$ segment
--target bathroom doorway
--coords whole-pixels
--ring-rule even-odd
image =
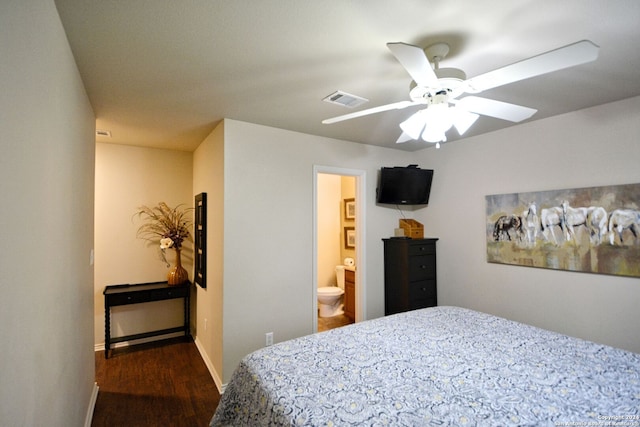
[[[313,224],[314,245],[313,256],[313,332],[359,321],[363,319],[365,286],[364,275],[365,268],[364,263],[364,239],[365,207],[359,200],[364,200],[365,178],[365,171],[321,166],[314,166],[314,201]],[[341,274],[347,277],[344,293],[335,307],[335,316],[318,318],[319,311],[328,312],[325,305],[319,306],[318,297],[318,288],[335,286],[339,284],[337,274]]]

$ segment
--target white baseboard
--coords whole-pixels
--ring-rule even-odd
[[[114,344],[112,344],[111,349],[119,348],[155,341],[163,340],[171,338],[184,336],[184,332],[175,332],[173,333],[151,337],[134,340],[129,341],[125,341]],[[105,349],[105,343],[99,343],[94,346],[95,351],[101,351]]]
[[[205,351],[200,341],[196,335],[194,341],[199,352],[213,379],[216,386],[221,396],[224,392],[227,384],[223,384],[220,378],[211,361]]]
[[[98,384],[94,382],[94,384],[88,407],[84,426],[87,427],[91,427],[96,402],[99,390]]]

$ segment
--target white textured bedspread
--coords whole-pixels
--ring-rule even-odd
[[[455,307],[434,307],[381,318],[281,343],[257,351],[244,358],[234,373],[211,422],[211,426],[270,426],[289,425],[312,426],[509,426],[615,425],[640,426],[640,355],[566,336],[482,313]]]

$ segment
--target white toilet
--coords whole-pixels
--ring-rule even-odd
[[[320,317],[331,317],[343,314],[343,300],[345,280],[345,267],[342,265],[338,265],[335,270],[337,282],[337,286],[318,287],[317,291],[319,314]]]

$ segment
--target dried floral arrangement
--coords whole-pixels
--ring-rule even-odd
[[[162,260],[169,265],[165,256],[165,249],[169,248],[173,248],[179,251],[182,247],[183,242],[191,237],[190,230],[193,224],[191,217],[193,208],[185,208],[184,205],[179,205],[173,208],[169,207],[165,202],[161,202],[156,206],[152,207],[144,206],[138,207],[137,217],[146,222],[138,228],[136,236],[153,243],[159,244],[161,256]]]

